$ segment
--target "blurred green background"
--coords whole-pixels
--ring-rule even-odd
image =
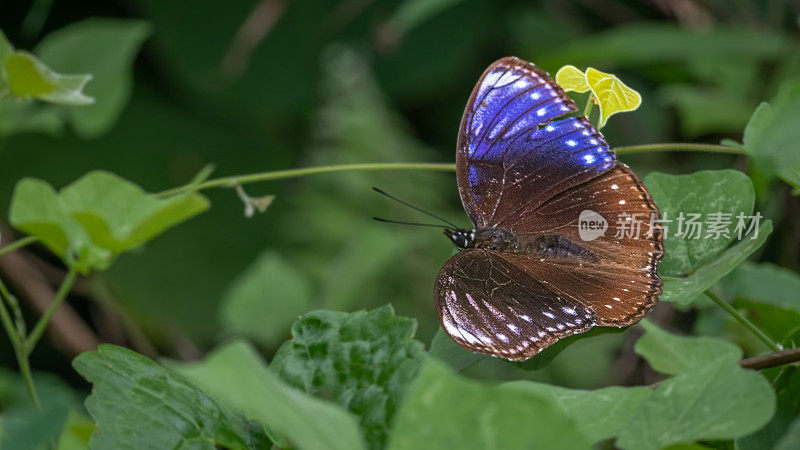
[[[147,1],[39,1],[3,2],[0,27],[17,48],[32,49],[49,33],[94,17],[107,18],[111,27],[129,27],[129,54],[118,54],[124,71],[109,75],[117,101],[104,121],[29,121],[12,133],[0,125],[0,204],[6,212],[15,182],[26,175],[41,178],[59,188],[93,169],[107,169],[155,193],[185,183],[208,163],[215,164],[217,176],[317,165],[358,162],[452,162],[461,113],[475,81],[489,62],[513,54],[554,72],[565,63],[612,72],[643,94],[643,106],[634,113],[616,116],[603,131],[612,146],[667,142],[718,142],[726,137],[738,140],[755,106],[773,96],[782,82],[800,73],[799,4],[791,1],[750,0],[464,1],[453,0]],[[249,196],[276,195],[268,212],[245,218],[242,203],[230,188],[208,191],[212,209],[118,260],[109,270],[79,284],[69,301],[87,329],[100,340],[130,345],[143,353],[191,359],[230,335],[249,335],[268,356],[289,336],[289,326],[299,314],[318,308],[351,311],[391,303],[398,313],[419,320],[419,339],[428,342],[438,326],[432,300],[433,282],[441,264],[453,253],[453,245],[437,231],[375,223],[371,216],[417,219],[413,213],[373,193],[375,185],[465,226],[469,223],[459,204],[454,173],[398,172],[342,173],[244,186]],[[799,270],[800,206],[785,185],[762,176],[740,156],[662,153],[621,158],[643,177],[649,172],[686,173],[704,169],[733,168],[748,171],[756,183],[759,211],[776,222],[776,232],[757,258]],[[476,377],[524,377],[583,387],[642,381],[630,349],[636,333],[605,335],[576,343],[543,372],[525,372],[491,359],[469,369]],[[687,331],[697,327],[734,337],[744,346],[757,346],[717,308],[682,311],[661,304],[653,317]],[[33,366],[77,381],[68,364],[75,350],[53,347],[33,354]],[[55,279],[62,269],[42,248],[27,255],[44,278]],[[100,38],[82,43],[80,50],[88,60],[107,51],[108,41]],[[81,61],[50,62],[55,70],[74,71]],[[2,339],[4,365],[15,367],[10,346]]]

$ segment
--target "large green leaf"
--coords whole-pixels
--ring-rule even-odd
[[[687,175],[671,175],[659,173],[652,173],[646,177],[644,181],[660,210],[666,231],[665,242],[665,253],[659,268],[659,274],[670,276],[685,275],[700,266],[729,245],[737,236],[738,214],[750,216],[753,210],[754,192],[750,179],[743,173],[733,170],[722,170],[718,171],[702,171]],[[689,214],[701,214],[698,220],[698,228],[692,229],[686,220],[679,229],[679,217],[689,218]],[[724,214],[715,221],[711,214]]]
[[[349,313],[329,311],[315,311],[302,316],[292,327],[292,339],[284,344],[276,355],[270,369],[291,385],[318,397],[335,401],[358,417],[364,429],[369,445],[373,448],[381,448],[385,442],[390,424],[409,384],[414,378],[424,357],[423,344],[413,339],[416,329],[416,320],[393,315],[393,309],[388,305],[374,310]]]
[[[71,434],[71,427],[77,418],[84,417],[78,412],[83,409],[77,394],[71,387],[55,376],[47,373],[34,373],[33,378],[42,407],[38,409],[31,401],[26,385],[18,374],[6,368],[0,368],[0,402],[2,402],[2,413],[0,413],[0,447],[4,450],[22,450],[47,448],[52,442],[66,440],[62,438]]]
[[[797,444],[800,443],[800,430],[797,425],[800,420],[800,367],[794,366],[785,366],[778,374],[773,381],[773,389],[777,396],[777,405],[775,415],[767,425],[754,433],[736,440],[736,450],[759,450],[768,448],[786,450],[800,448]],[[794,442],[794,446],[780,446]]]
[[[790,308],[800,312],[800,274],[790,270],[768,263],[758,264],[745,262],[740,265],[728,276],[724,279],[722,284],[726,297],[746,299],[783,308]],[[766,285],[770,289],[764,289]]]
[[[293,266],[291,262],[274,251],[265,251],[232,283],[223,297],[221,305],[221,319],[226,332],[246,336],[266,346],[274,346],[279,343],[278,339],[284,338],[289,327],[302,313],[308,311],[311,300],[312,287],[306,275]]]
[[[97,424],[91,442],[93,448],[136,449],[148,448],[199,449],[212,449],[216,448],[245,449],[268,445],[268,441],[263,432],[251,426],[248,422],[195,387],[171,373],[151,360],[128,349],[106,344],[99,347],[97,351],[84,353],[73,361],[74,368],[95,386],[85,405]]]
[[[766,379],[760,373],[742,369],[735,363],[720,359],[704,365],[697,370],[686,372],[662,382],[618,438],[617,445],[623,449],[654,450],[673,444],[704,440],[731,439],[749,434],[765,425],[773,415],[775,407],[775,395]]]
[[[700,440],[731,439],[747,435],[759,429],[769,421],[775,410],[775,394],[766,379],[758,372],[742,369],[737,362],[740,354],[737,349],[724,341],[717,339],[700,337],[694,338],[673,336],[648,323],[644,342],[634,349],[657,370],[677,375],[660,383],[654,392],[618,438],[617,445],[624,449],[657,449],[673,444],[694,442]]]
[[[525,448],[548,449],[578,449],[591,447],[591,441],[565,412],[545,396],[528,390],[481,384],[455,375],[441,362],[431,359],[422,368],[397,415],[388,446],[390,450],[418,449],[423,448],[432,450]]]
[[[752,233],[737,243],[716,256],[709,262],[697,268],[688,276],[676,278],[672,277],[663,279],[663,292],[659,300],[670,301],[682,304],[688,304],[700,294],[712,286],[720,279],[732,271],[739,264],[764,244],[772,230],[772,222],[768,220],[761,225],[757,236]]]
[[[800,78],[795,78],[784,83],[778,93],[770,104],[762,103],[754,112],[745,130],[743,138],[743,144],[746,151],[755,161],[760,169],[769,175],[778,176],[796,188],[800,188],[800,130],[796,125],[800,119]]]
[[[591,391],[571,389],[547,384],[524,381],[516,381],[502,385],[502,389],[512,392],[528,392],[535,393],[550,400],[561,409],[564,414],[574,420],[583,434],[588,437],[591,441],[596,442],[617,436],[638,413],[643,405],[654,391],[648,386],[630,387],[610,387]]]
[[[696,370],[711,362],[719,360],[735,363],[742,357],[742,351],[735,345],[721,339],[706,337],[685,337],[666,332],[647,320],[640,322],[647,332],[635,343],[635,351],[647,360],[651,367],[661,373],[668,375],[675,375]]]
[[[64,188],[58,193],[44,181],[26,178],[17,184],[11,204],[10,221],[17,229],[38,237],[69,265],[85,272],[89,269],[103,269],[108,266],[111,256],[138,246],[169,228],[207,209],[210,203],[200,194],[190,192],[162,199],[146,193],[136,185],[108,172],[94,171],[84,176]]]
[[[94,77],[92,81],[87,87],[86,92],[95,98],[95,104],[82,108],[72,108],[65,112],[77,133],[87,137],[96,136],[105,132],[115,123],[129,99],[132,91],[132,66],[141,45],[150,33],[150,26],[140,20],[102,19],[91,19],[69,25],[48,35],[35,49],[35,53],[46,63],[57,70],[76,73],[85,72],[91,73]]]
[[[194,364],[172,364],[173,367],[220,402],[242,412],[248,418],[264,425],[278,446],[310,450],[322,448],[348,450],[357,450],[365,447],[355,418],[335,405],[309,396],[282,383],[274,374],[269,371],[260,356],[251,345],[243,341],[236,341],[215,351],[202,362]]]

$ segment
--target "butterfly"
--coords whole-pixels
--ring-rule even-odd
[[[641,180],[617,158],[602,136],[585,117],[560,117],[577,112],[575,104],[547,74],[530,63],[508,56],[491,64],[479,79],[467,103],[460,126],[456,157],[457,179],[460,198],[475,228],[444,231],[460,250],[445,263],[437,275],[434,292],[435,307],[443,329],[457,343],[466,349],[516,361],[526,360],[563,337],[587,331],[594,326],[627,326],[641,319],[653,306],[663,289],[656,269],[663,254],[663,231],[658,223],[659,211]]]

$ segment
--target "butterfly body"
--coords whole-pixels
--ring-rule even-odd
[[[576,111],[575,105],[549,76],[530,63],[514,58],[503,58],[490,65],[478,82],[468,102],[461,123],[456,158],[459,192],[466,211],[475,227],[444,232],[461,250],[440,269],[434,291],[435,305],[443,328],[453,340],[467,349],[513,360],[526,360],[564,336],[583,332],[596,325],[625,326],[637,321],[652,307],[662,289],[656,268],[663,252],[662,230],[655,220],[659,212],[644,186],[631,170],[618,161],[600,133],[583,117],[558,118]],[[614,221],[621,217],[646,219],[637,225],[641,238],[626,234],[628,223]],[[585,214],[602,227],[586,235],[582,222]]]

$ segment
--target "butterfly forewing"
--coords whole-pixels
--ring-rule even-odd
[[[560,87],[534,65],[515,58],[504,58],[491,65],[481,78],[473,91],[462,118],[456,157],[459,190],[465,209],[477,228],[494,226],[509,216],[520,212],[520,206],[536,208],[549,198],[565,189],[583,183],[614,166],[616,159],[599,133],[583,117],[550,122],[553,118],[576,111],[575,106]]]
[[[631,170],[621,164],[610,171],[584,184],[561,193],[513,224],[514,231],[519,235],[557,235],[581,247],[595,257],[579,261],[569,258],[542,258],[538,255],[519,255],[503,254],[502,256],[525,271],[528,276],[540,280],[561,296],[579,301],[595,312],[598,325],[629,325],[643,316],[661,294],[661,282],[657,273],[657,267],[663,252],[663,239],[661,227],[657,224],[658,210],[642,183]],[[580,218],[583,211],[590,211],[606,221],[608,228],[599,236],[581,236]]]

